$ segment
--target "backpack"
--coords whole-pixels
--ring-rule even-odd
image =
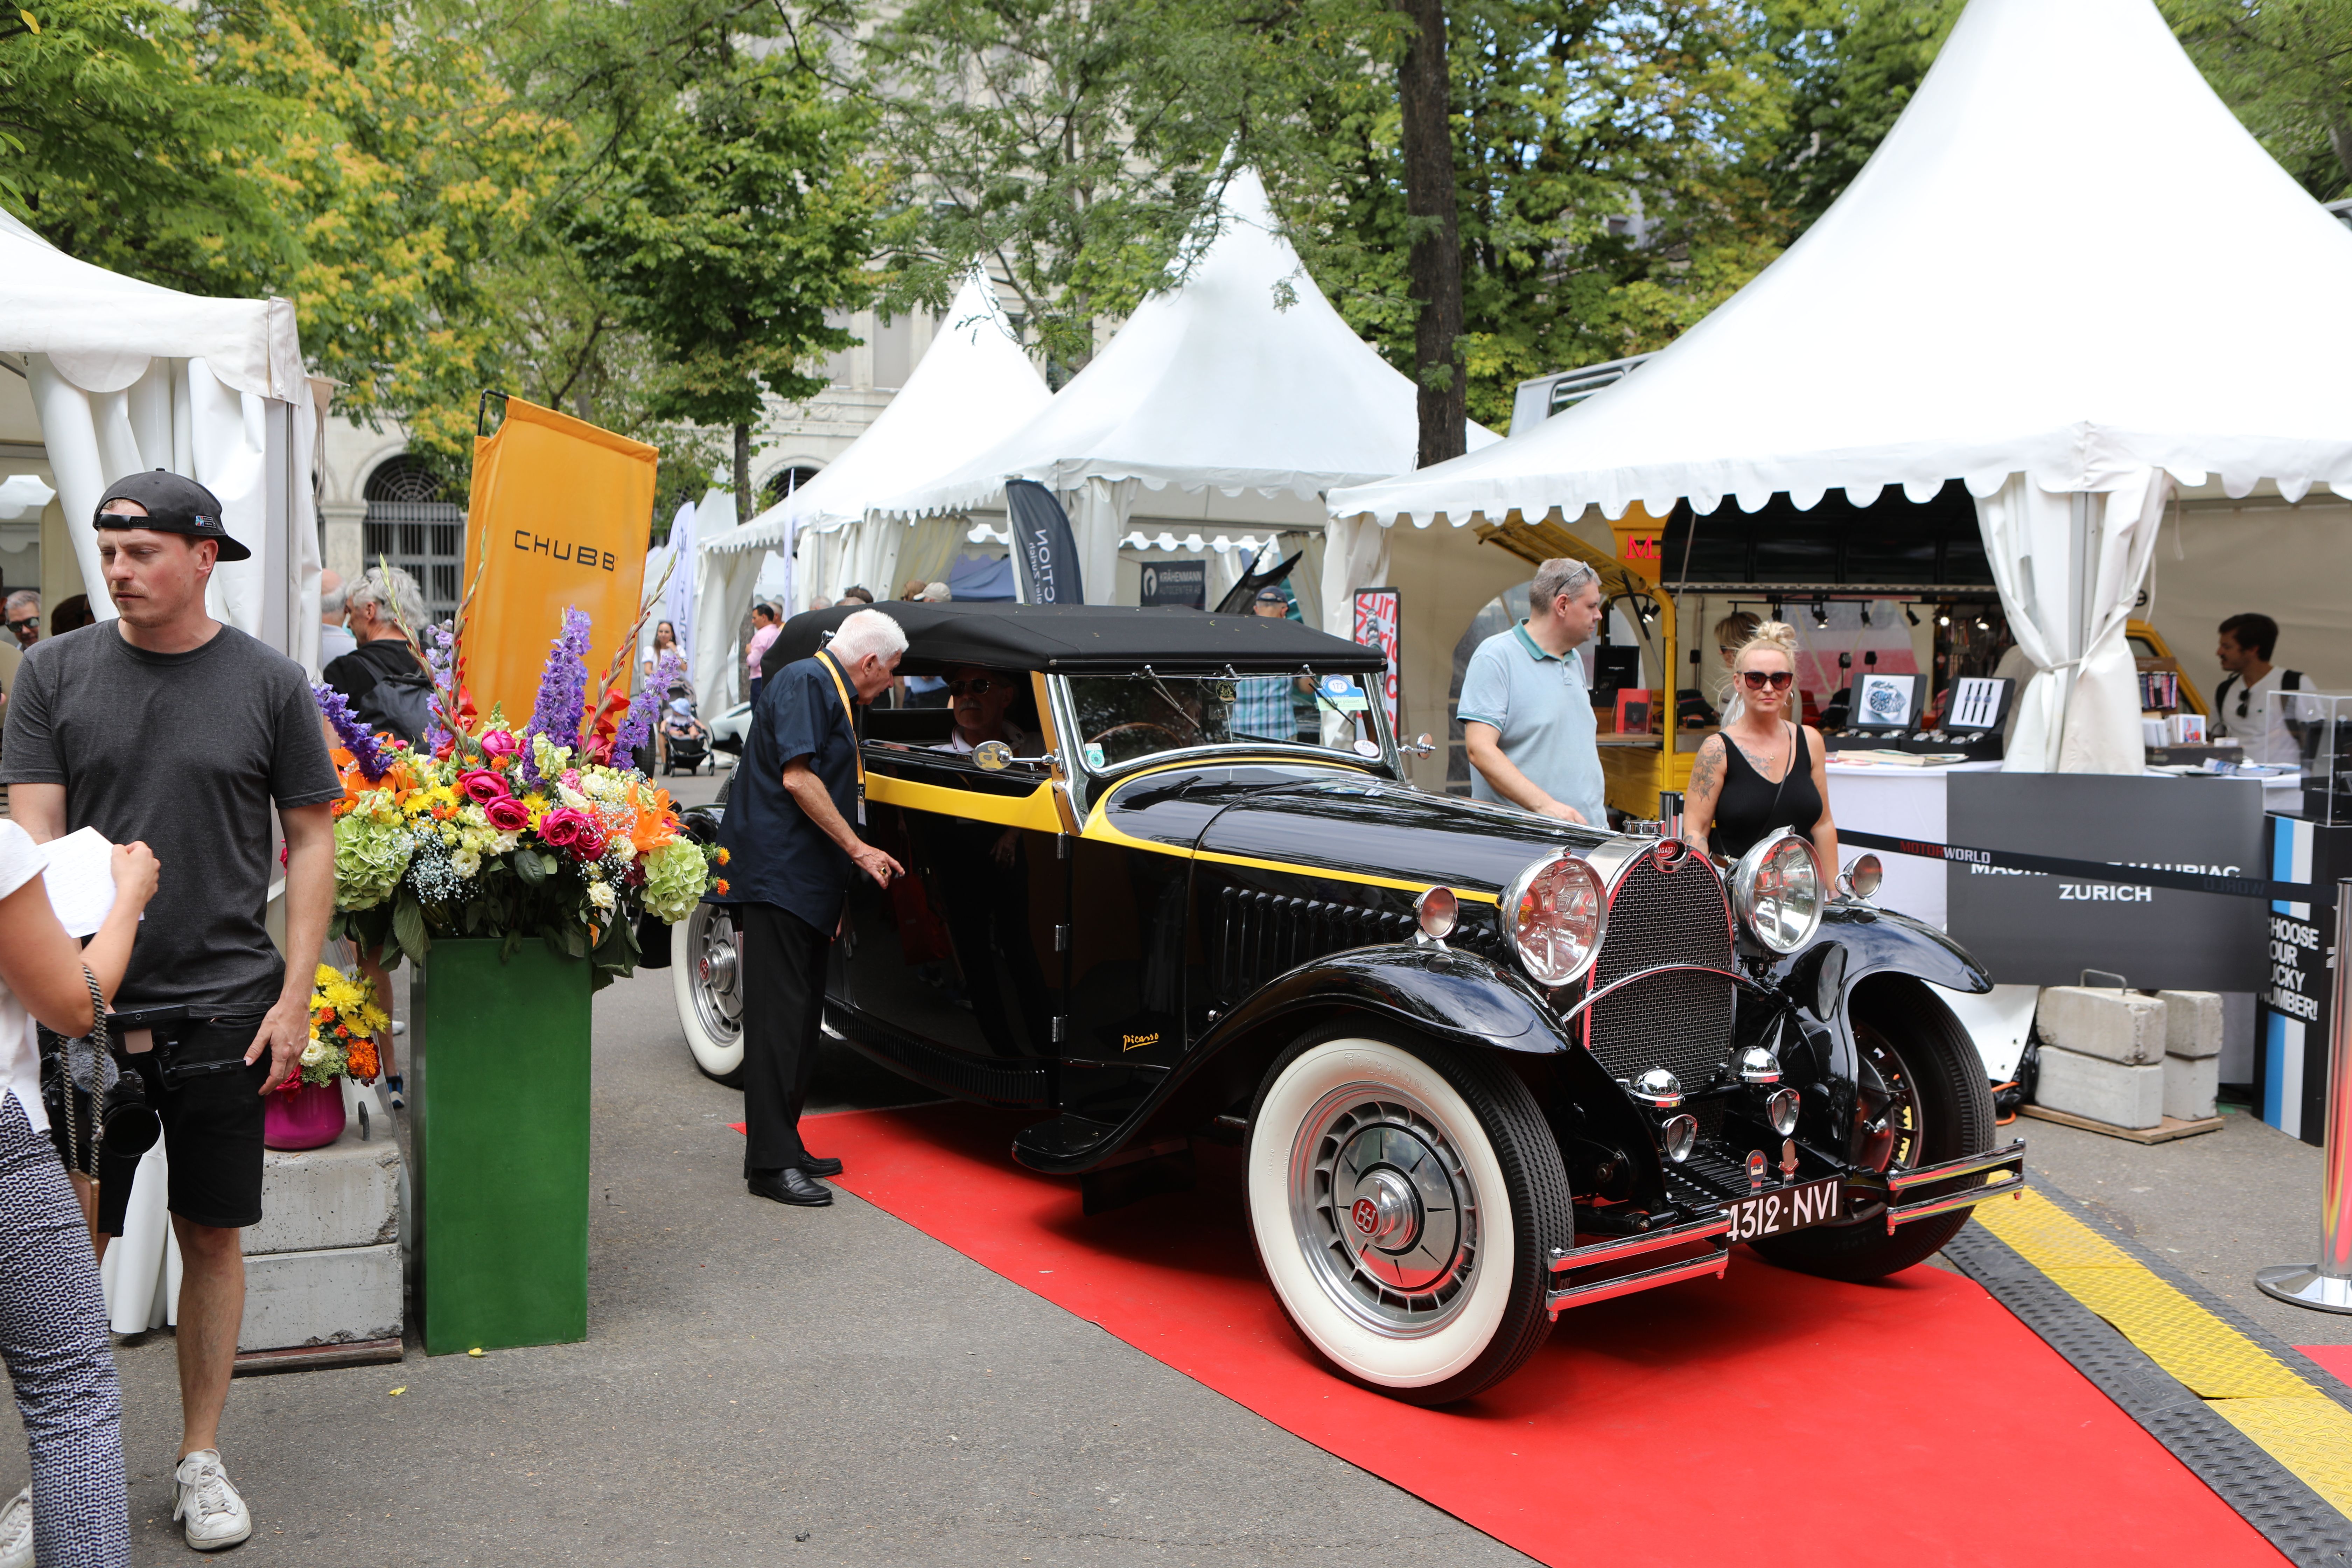
[[[431,707],[434,692],[432,682],[424,670],[409,669],[381,674],[374,684],[352,702],[352,712],[372,731],[389,731],[412,746],[420,744],[432,719]]]
[[[2216,686],[2213,704],[2214,715],[2217,720],[2223,719],[2222,710],[2231,689],[2236,685],[2238,679],[2234,673],[2223,678]],[[2283,691],[2299,691],[2304,689],[2305,674],[2298,670],[2288,668],[2281,671],[2279,689]]]

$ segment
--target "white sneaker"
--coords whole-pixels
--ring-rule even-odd
[[[33,1508],[30,1489],[26,1486],[0,1510],[0,1568],[34,1568]]]
[[[243,1500],[227,1477],[216,1449],[194,1451],[180,1462],[174,1473],[174,1520],[184,1520],[186,1543],[195,1551],[215,1551],[241,1543],[252,1534],[251,1516]]]

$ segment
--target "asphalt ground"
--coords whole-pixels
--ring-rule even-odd
[[[257,1531],[238,1561],[424,1563],[1286,1564],[1373,1553],[1385,1563],[1480,1564],[1530,1561],[1417,1500],[1302,1441],[844,1192],[828,1211],[792,1211],[746,1196],[740,1179],[740,1097],[696,1073],[676,1026],[668,972],[646,972],[600,994],[596,1011],[590,1340],[582,1344],[427,1359],[413,1342],[404,1364],[239,1379],[224,1421],[224,1455],[254,1510]],[[2236,1113],[2218,1134],[2148,1148],[2040,1122],[2022,1122],[2036,1183],[2055,1185],[2294,1344],[2352,1341],[2352,1321],[2273,1304],[2251,1285],[2255,1268],[2316,1255],[2319,1152]],[[166,1331],[120,1343],[137,1563],[188,1562],[168,1513],[178,1410],[173,1340]],[[906,1103],[910,1087],[837,1047],[821,1064],[812,1110]],[[0,1414],[0,1497],[24,1482],[22,1434],[12,1405]],[[682,797],[708,798],[713,783],[679,781]]]

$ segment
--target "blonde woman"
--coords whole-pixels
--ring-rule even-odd
[[[1792,628],[1782,622],[1765,622],[1736,653],[1731,662],[1740,706],[1736,717],[1703,742],[1695,759],[1685,801],[1685,838],[1711,854],[1734,861],[1775,829],[1786,826],[1811,839],[1824,871],[1833,874],[1839,861],[1836,833],[1828,803],[1823,745],[1819,732],[1790,719],[1799,700],[1794,679],[1798,647]]]

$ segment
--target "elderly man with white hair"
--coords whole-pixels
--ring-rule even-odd
[[[728,853],[725,893],[713,900],[734,905],[743,941],[743,1072],[746,1117],[745,1176],[750,1194],[790,1205],[824,1206],[833,1202],[831,1190],[814,1178],[841,1173],[841,1162],[811,1154],[797,1129],[817,1051],[829,946],[837,933],[851,879],[861,872],[886,889],[904,868],[858,835],[865,823],[864,771],[857,747],[855,709],[889,688],[908,638],[897,621],[879,610],[861,609],[843,618],[830,642],[812,655],[778,667],[772,648],[718,838]]]

